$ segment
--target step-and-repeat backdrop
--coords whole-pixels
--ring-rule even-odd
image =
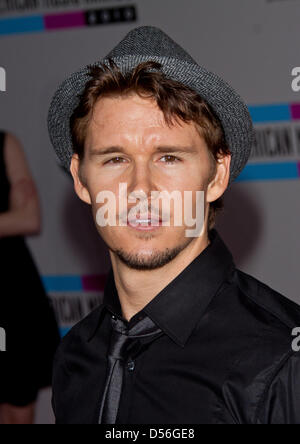
[[[300,209],[300,82],[299,28],[300,0],[153,0],[0,0],[0,127],[14,133],[22,143],[39,190],[43,214],[43,232],[37,237],[28,237],[27,241],[38,266],[55,311],[62,335],[101,302],[107,272],[110,266],[109,256],[105,246],[96,231],[89,206],[82,203],[74,193],[72,179],[59,165],[52,150],[48,136],[46,120],[50,100],[58,85],[72,72],[103,57],[135,26],[152,25],[160,27],[189,51],[198,63],[217,73],[235,88],[248,104],[256,128],[256,139],[251,158],[245,169],[225,195],[225,209],[218,222],[218,229],[232,251],[238,267],[262,280],[288,297],[300,303],[299,253],[300,249],[299,223]],[[46,391],[40,395],[37,422],[53,422],[50,404],[50,392]]]

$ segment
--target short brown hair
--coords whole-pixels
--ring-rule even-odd
[[[142,62],[130,72],[123,74],[112,59],[108,59],[109,67],[105,64],[88,66],[91,79],[86,83],[84,91],[79,95],[80,101],[73,113],[70,120],[70,126],[74,153],[78,154],[80,161],[84,159],[84,144],[93,109],[99,98],[110,96],[123,96],[135,93],[144,98],[153,98],[164,115],[165,121],[169,126],[174,121],[194,122],[199,133],[204,138],[212,158],[212,167],[209,181],[214,177],[216,170],[216,162],[219,157],[231,153],[226,143],[223,128],[220,121],[212,109],[199,94],[181,83],[166,77],[160,70],[161,64],[154,61]],[[212,229],[215,224],[216,213],[223,208],[223,199],[221,197],[210,204],[208,223],[208,230]]]

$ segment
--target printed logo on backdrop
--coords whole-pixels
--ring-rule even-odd
[[[291,103],[277,103],[257,105],[252,105],[248,107],[255,127],[255,139],[249,161],[245,168],[237,179],[237,181],[250,180],[289,180],[300,179],[300,93],[298,99]],[[291,89],[295,92],[300,92],[300,67],[294,67],[291,72]]]
[[[72,326],[76,324],[102,303],[105,283],[107,278],[106,274],[96,275],[79,276],[75,275],[43,276],[43,282],[51,301],[60,330],[61,336],[63,336],[69,331]]]
[[[59,328],[62,337],[64,336],[71,328],[85,317],[92,311],[101,304],[103,295],[99,293],[97,294],[75,292],[71,291],[59,292],[51,292],[49,295]]]
[[[134,22],[137,20],[137,10],[135,5],[129,4],[124,4],[122,0],[72,0],[23,1],[17,0],[5,2],[0,11],[0,36],[18,34],[56,31],[70,29],[81,29],[85,27]],[[97,6],[105,4],[105,7],[100,8]]]
[[[92,7],[105,4],[105,5],[114,3],[115,4],[119,4],[127,0],[0,0],[0,14],[11,13],[36,12],[40,12],[44,10],[68,10],[72,8],[81,7]]]

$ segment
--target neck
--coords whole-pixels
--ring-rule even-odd
[[[195,239],[171,261],[162,267],[152,270],[137,270],[130,268],[125,264],[112,252],[110,252],[111,259],[115,283],[119,298],[123,316],[128,322],[137,313],[141,310],[164,288],[192,262],[210,243],[207,233],[203,236]]]

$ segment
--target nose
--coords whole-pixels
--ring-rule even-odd
[[[151,198],[151,191],[156,190],[153,179],[153,175],[149,166],[146,162],[141,162],[135,164],[134,168],[128,180],[127,190],[129,195],[141,199],[143,194],[146,195],[148,200],[152,199]]]

